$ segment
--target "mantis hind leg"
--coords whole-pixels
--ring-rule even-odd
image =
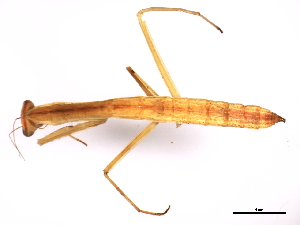
[[[117,163],[121,160],[137,145],[155,128],[158,123],[159,122],[152,122],[137,135],[120,153],[110,162],[104,170],[104,175],[109,181],[118,191],[138,212],[140,212],[153,215],[163,215],[169,211],[170,206],[163,212],[162,213],[158,213],[149,211],[141,210],[118,186],[108,175],[109,173]]]
[[[180,8],[176,8],[156,7],[151,7],[149,8],[143,9],[138,12],[137,15],[140,26],[144,35],[149,48],[156,64],[164,81],[165,81],[167,87],[168,87],[170,94],[171,92],[172,97],[180,97],[180,94],[167,69],[155,45],[148,28],[146,23],[147,22],[142,19],[142,17],[145,12],[158,11],[177,11],[199,16],[217,29],[222,33],[224,32],[217,26],[201,14],[198,12],[188,10]]]

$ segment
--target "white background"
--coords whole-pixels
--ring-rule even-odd
[[[265,224],[287,224],[292,225],[300,223],[300,162],[299,131],[300,119],[299,87],[300,33],[299,19],[300,2],[296,0],[269,1],[265,0],[241,1],[166,1],[72,1],[0,1],[0,64],[1,86],[0,199],[0,224],[10,225],[37,224],[204,224]],[[111,172],[111,177],[141,209],[162,212],[170,203],[171,209],[166,215],[159,217],[137,213],[110,184],[104,177],[102,170],[149,121],[110,119],[103,125],[74,135],[88,143],[88,148],[68,137],[41,147],[36,144],[37,140],[58,128],[48,126],[45,130],[39,130],[30,138],[23,137],[21,129],[16,131],[17,144],[27,161],[22,160],[8,138],[14,119],[19,116],[23,101],[29,99],[37,105],[58,101],[79,102],[103,100],[112,98],[145,95],[124,68],[131,65],[160,95],[169,95],[151,56],[137,21],[136,14],[140,9],[153,6],[178,7],[199,11],[223,29],[223,35],[199,17],[180,13],[149,13],[145,18],[159,50],[182,96],[263,106],[287,119],[286,123],[279,123],[267,129],[257,130],[189,125],[183,125],[176,130],[174,124],[161,124]],[[287,215],[233,215],[232,211],[253,211],[256,207],[267,211],[284,211]]]

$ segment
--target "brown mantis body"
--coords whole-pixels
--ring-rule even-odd
[[[158,122],[174,122],[182,124],[193,124],[250,128],[258,129],[259,128],[266,128],[271,126],[278,122],[284,120],[279,116],[266,109],[256,106],[245,105],[218,101],[214,101],[203,99],[177,98],[156,96],[119,98],[102,101],[75,103],[52,103],[31,108],[26,106],[33,103],[25,100],[23,108],[28,109],[24,111],[24,117],[21,118],[24,122],[23,129],[25,136],[31,136],[40,124],[45,125],[60,125],[68,122],[89,121],[98,121],[102,118],[105,119],[110,117],[130,119],[147,120]]]
[[[280,121],[285,122],[285,119],[270,111],[261,107],[200,99],[182,98],[163,63],[150,35],[146,23],[141,19],[143,12],[154,11],[180,11],[200,16],[216,28],[222,33],[222,30],[199,13],[182,9],[172,8],[163,8],[160,7],[141,10],[138,14],[139,22],[149,47],[156,63],[165,82],[171,93],[172,97],[164,97],[160,96],[136,73],[129,67],[126,68],[148,96],[143,96],[112,99],[103,101],[76,103],[66,103],[62,102],[52,103],[35,107],[32,102],[28,100],[24,102],[21,114],[22,126],[24,135],[28,137],[33,135],[35,131],[43,125],[58,125],[71,122],[87,121],[76,125],[62,128],[38,140],[38,144],[42,145],[60,138],[67,136],[77,139],[71,135],[76,132],[105,123],[109,117],[132,119],[147,120],[152,121],[145,129],[130,142],[120,154],[116,156],[108,166],[104,170],[104,175],[110,182],[127,200],[137,211],[155,215],[164,215],[169,209],[162,213],[157,213],[139,209],[115,183],[111,179],[108,175],[110,171],[122,158],[151,132],[159,122],[175,122],[178,126],[182,124],[193,124],[247,128],[257,129],[269,127]]]

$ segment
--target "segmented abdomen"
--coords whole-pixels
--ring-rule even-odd
[[[224,126],[256,129],[269,127],[280,121],[284,121],[284,119],[271,111],[258,106],[246,105],[201,99],[180,98],[162,97],[134,97],[130,98],[124,98],[108,100],[111,101],[111,105],[110,112],[112,117],[121,118],[144,119],[161,122],[175,122],[185,124],[195,124],[219,126]]]

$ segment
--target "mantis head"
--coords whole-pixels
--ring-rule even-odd
[[[36,130],[40,127],[41,127],[41,124],[37,124],[28,118],[27,117],[29,111],[35,107],[33,103],[29,100],[25,100],[27,101],[24,101],[21,112],[21,119],[23,134],[27,137],[29,137],[33,135]]]

